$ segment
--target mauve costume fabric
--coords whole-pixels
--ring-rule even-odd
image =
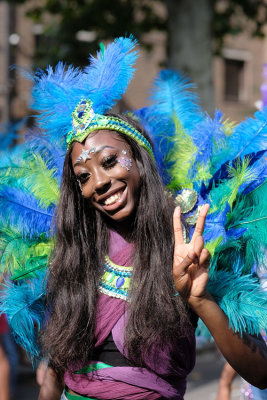
[[[179,342],[172,346],[167,344],[162,350],[155,346],[155,351],[152,350],[146,361],[150,369],[131,367],[117,367],[105,368],[86,374],[76,374],[70,371],[66,371],[64,378],[66,386],[75,392],[85,396],[92,397],[105,400],[109,399],[126,400],[153,400],[162,398],[179,400],[183,399],[186,387],[186,377],[193,368],[195,363],[195,336],[193,328],[188,331],[188,336],[179,340]],[[123,344],[125,327],[125,323],[127,316],[127,303],[123,300],[100,294],[97,313],[96,340],[96,347],[103,343],[103,342],[112,331],[113,339],[119,351],[127,357]],[[115,232],[111,231],[110,237],[109,254],[110,259],[118,265],[127,266],[131,265],[133,257],[134,246],[128,243],[119,235]],[[98,360],[93,360],[92,363],[96,362]]]

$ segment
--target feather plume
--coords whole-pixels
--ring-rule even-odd
[[[40,154],[32,154],[32,160],[26,163],[23,167],[22,171],[24,183],[25,188],[29,190],[38,201],[41,207],[46,208],[56,205],[58,201],[59,195],[59,186],[57,181],[54,177],[55,173],[55,170],[48,169],[46,164],[42,158]]]
[[[46,135],[37,128],[33,130],[28,131],[25,137],[25,144],[27,151],[27,155],[37,154],[41,155],[49,170],[53,170],[55,178],[60,185],[63,170],[63,166],[66,152],[62,142],[56,143],[51,142],[49,135]]]
[[[26,193],[19,189],[5,186],[0,187],[0,219],[3,221],[8,221],[24,235],[31,237],[43,234],[49,236],[54,211],[54,207],[50,207],[47,209],[42,208],[39,203],[33,195],[29,193]]]
[[[257,152],[266,149],[267,135],[267,108],[265,108],[261,111],[257,111],[254,115],[254,118],[251,117],[240,123],[234,130],[232,134],[229,139],[229,148],[228,159],[233,159],[237,157],[243,158],[244,156],[253,152]]]
[[[83,71],[76,69],[71,66],[68,67],[62,63],[58,63],[54,71],[50,66],[44,71],[39,70],[33,79],[34,85],[32,93],[33,99],[32,108],[41,113],[38,117],[39,126],[50,134],[56,143],[72,129],[72,119],[71,115],[78,102],[83,98],[89,98],[93,103],[93,108],[96,113],[103,113],[111,108],[115,103],[124,93],[132,77],[134,71],[133,66],[137,57],[136,51],[132,51],[136,45],[136,41],[131,37],[129,38],[119,38],[109,45],[103,52],[99,52],[96,58],[90,57],[91,64]]]
[[[214,119],[207,115],[206,115],[205,119],[195,126],[191,133],[190,132],[197,150],[196,151],[195,161],[189,173],[190,178],[195,182],[195,187],[200,187],[201,182],[207,183],[212,176],[220,167],[224,163],[229,159],[223,156],[228,148],[228,140],[233,124],[226,120],[224,120],[224,116],[220,110],[215,110]]]
[[[32,239],[23,237],[22,234],[11,226],[5,225],[7,226],[1,226],[0,247],[0,272],[12,275],[11,279],[15,280],[23,278],[28,279],[36,276],[36,271],[47,267],[47,261],[53,245],[52,240],[44,240],[44,238]]]
[[[89,66],[85,68],[81,83],[91,88],[95,92],[100,91],[101,96],[95,97],[93,104],[94,111],[101,114],[105,113],[108,110],[115,104],[115,101],[120,99],[125,92],[129,83],[133,77],[134,69],[133,67],[135,63],[138,53],[134,49],[137,45],[137,41],[131,36],[128,38],[121,37],[108,44],[106,48],[102,47],[101,51],[98,51],[96,57],[90,56],[89,61]]]
[[[261,330],[266,329],[267,313],[267,292],[262,289],[257,279],[250,276],[252,275],[245,275],[243,276],[225,271],[217,271],[216,276],[209,280],[208,289],[227,316],[229,320],[229,327],[242,335],[243,331],[254,335],[260,334]]]
[[[189,79],[182,75],[170,70],[163,70],[155,80],[151,92],[150,100],[152,103],[150,110],[151,114],[160,118],[162,116],[167,116],[171,119],[174,115],[178,119],[183,128],[188,132],[192,130],[195,124],[199,122],[203,119],[203,115],[201,109],[198,104],[199,103],[199,99],[197,95],[193,90],[196,86],[190,82]]]
[[[193,163],[196,149],[189,134],[193,127],[203,119],[203,115],[198,104],[198,97],[192,90],[195,86],[190,83],[188,79],[170,70],[162,71],[155,81],[150,98],[152,105],[135,113],[141,122],[151,135],[155,144],[155,149],[156,159],[161,174],[167,183],[171,180],[170,187],[178,190],[191,184],[187,176],[187,171]],[[179,168],[177,168],[178,160],[179,158]]]
[[[43,324],[45,316],[45,290],[46,282],[44,274],[40,273],[38,277],[30,281],[26,281],[20,284],[14,284],[10,282],[6,282],[2,287],[1,294],[1,312],[6,314],[13,334],[17,343],[21,345],[32,358],[38,358],[39,354],[38,332]]]

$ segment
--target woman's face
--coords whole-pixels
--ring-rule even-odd
[[[140,175],[135,161],[132,156],[131,150],[128,144],[119,136],[115,133],[107,130],[102,130],[88,136],[84,144],[76,142],[73,146],[71,158],[74,172],[79,182],[84,197],[90,200],[94,207],[114,221],[122,221],[129,217],[132,217],[135,211],[139,195]]]

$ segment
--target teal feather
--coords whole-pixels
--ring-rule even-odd
[[[227,241],[217,247],[211,262],[210,275],[216,274],[218,270],[222,270],[235,271],[244,274],[250,274],[253,267],[260,271],[267,268],[265,249],[267,248],[267,233],[266,229],[267,217],[267,207],[263,206],[266,202],[267,194],[267,181],[246,195],[238,195],[233,208],[228,212],[226,226],[225,224],[226,233],[230,232],[234,229],[244,229],[243,235],[235,239],[230,235]]]
[[[8,322],[17,343],[20,344],[33,359],[38,358],[40,350],[38,340],[38,334],[44,322],[45,316],[45,294],[46,280],[44,274],[39,274],[38,278],[16,284],[8,282],[2,285],[1,296],[1,313],[5,313],[7,316]]]
[[[267,327],[267,291],[264,291],[256,278],[254,278],[250,275],[246,275],[242,276],[228,271],[217,271],[215,276],[208,281],[208,289],[216,301],[228,317],[229,321],[229,327],[241,334],[244,332],[254,335],[258,334]]]

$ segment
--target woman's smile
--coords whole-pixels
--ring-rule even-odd
[[[101,200],[100,203],[102,203],[104,208],[107,210],[113,210],[117,208],[117,207],[121,207],[127,200],[127,187],[125,186],[124,188],[114,192],[113,193],[108,195],[105,199]]]

